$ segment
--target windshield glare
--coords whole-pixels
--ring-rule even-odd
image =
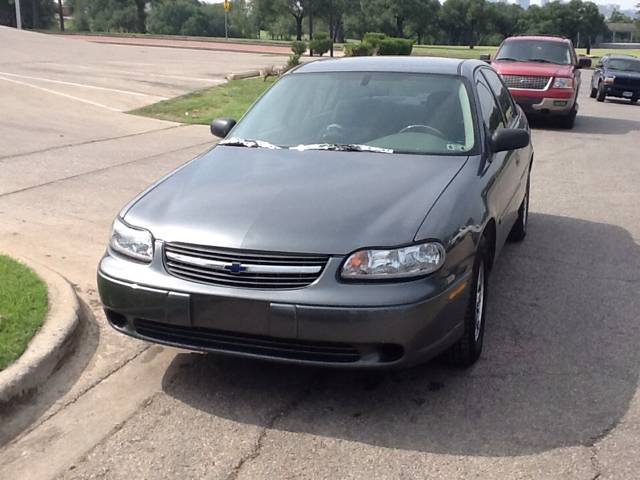
[[[328,73],[299,73],[286,76],[275,83],[247,113],[230,134],[235,138],[265,141],[281,147],[297,147],[303,145],[334,144],[354,144],[391,149],[397,153],[458,153],[470,151],[475,143],[470,103],[465,85],[459,77],[420,74],[365,72],[332,72]]]
[[[519,61],[538,61],[566,65],[572,64],[572,61],[569,47],[567,43],[533,40],[514,40],[505,42],[496,55],[494,60],[499,61],[502,59],[507,59]]]
[[[608,66],[609,68],[621,71],[625,71],[640,72],[640,60],[632,59],[621,59],[615,58],[617,59],[610,59]]]

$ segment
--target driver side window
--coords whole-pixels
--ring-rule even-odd
[[[476,76],[476,84],[482,115],[484,122],[488,128],[491,135],[493,135],[497,129],[505,128],[505,124],[502,112],[493,95],[490,88],[485,79],[481,75],[479,71]]]

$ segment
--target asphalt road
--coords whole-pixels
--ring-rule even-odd
[[[467,372],[432,363],[397,373],[358,373],[296,367],[189,353],[148,345],[118,335],[106,326],[95,295],[95,268],[103,251],[111,219],[133,195],[162,175],[209,147],[212,141],[205,127],[188,127],[129,116],[106,108],[127,109],[128,103],[152,100],[105,90],[85,92],[83,98],[103,107],[10,81],[0,72],[0,250],[19,253],[44,263],[74,282],[88,314],[79,351],[28,406],[0,414],[0,478],[127,478],[223,478],[228,479],[335,478],[634,479],[640,471],[640,400],[638,396],[640,283],[640,173],[637,150],[640,139],[640,107],[623,102],[598,103],[588,97],[586,71],[575,128],[568,132],[552,124],[534,123],[533,141],[536,153],[532,179],[530,231],[524,243],[507,246],[492,275],[484,356]],[[76,40],[54,39],[0,28],[0,43],[11,42],[17,53],[0,50],[0,71],[162,96],[203,86],[180,79],[162,88],[123,74],[103,83],[81,70],[44,70],[47,59],[83,66],[126,65],[122,69],[196,78],[223,75],[237,64],[257,66],[274,61],[266,56],[88,44]],[[75,96],[77,91],[49,81],[45,88]],[[22,83],[46,84],[23,78]],[[151,58],[145,68],[140,57]]]

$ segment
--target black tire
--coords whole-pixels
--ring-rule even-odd
[[[464,332],[461,338],[445,352],[445,360],[449,365],[457,367],[468,367],[474,364],[480,356],[482,350],[485,327],[489,265],[489,259],[487,243],[485,238],[481,237],[478,243],[472,274],[472,279],[469,286],[471,291],[464,319]],[[477,301],[480,294],[481,300]]]
[[[591,86],[590,93],[590,98],[596,98],[597,94],[597,89],[592,87]]]
[[[596,100],[599,102],[604,102],[604,101],[606,97],[606,93],[602,82],[600,82],[598,86],[597,91]]]
[[[529,212],[530,181],[528,177],[527,182],[525,195],[518,211],[518,218],[516,222],[513,226],[509,234],[507,239],[512,242],[517,242],[521,241],[526,237]]]
[[[570,113],[561,117],[560,118],[560,123],[562,128],[567,129],[572,129],[574,126],[577,113],[576,107],[575,104]]]
[[[635,104],[638,102],[638,97],[635,97],[630,99],[630,103]]]

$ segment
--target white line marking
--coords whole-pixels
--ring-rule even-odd
[[[142,93],[126,91],[115,89],[103,87],[82,84],[49,79],[16,74],[9,73],[0,71],[0,75],[5,75],[22,78],[55,83],[68,85],[100,90],[109,91],[126,94],[138,96],[151,97],[159,98],[162,100],[167,100],[168,98],[155,95],[150,95]]]
[[[125,74],[147,76],[169,78],[193,81],[217,82],[221,83],[225,81],[221,79],[207,78],[187,77],[147,73],[141,72],[125,71],[113,69],[108,69],[75,65],[73,66],[50,62],[45,62],[40,65],[52,65],[65,67],[70,68],[76,68],[99,71],[112,72]]]
[[[122,110],[117,109],[104,105],[94,102],[59,92],[26,83],[11,79],[0,76],[0,79],[7,81],[34,88],[47,92],[62,96],[68,98],[80,101],[85,103],[104,108],[117,112],[122,112]]]

